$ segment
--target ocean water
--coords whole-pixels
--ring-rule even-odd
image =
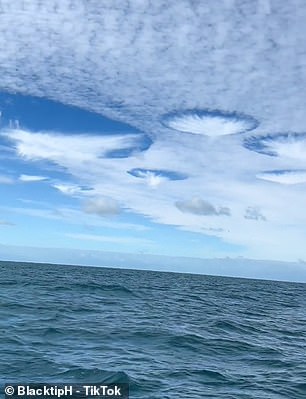
[[[8,382],[87,383],[128,382],[130,386],[130,397],[147,399],[210,398],[242,399],[306,398],[306,284],[301,284],[158,272],[56,265],[29,264],[2,262],[0,266],[0,382],[3,395],[3,385]]]

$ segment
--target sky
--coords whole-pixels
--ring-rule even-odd
[[[263,0],[179,1],[150,0],[91,1],[24,0],[17,4],[8,0],[0,1],[0,245],[11,249],[12,259],[17,248],[60,248],[71,251],[71,262],[78,259],[73,250],[101,251],[197,258],[247,258],[290,262],[306,259],[306,110],[306,60],[305,33],[306,4],[301,0],[288,2]],[[41,260],[48,261],[47,251]],[[186,272],[193,267],[186,265]]]

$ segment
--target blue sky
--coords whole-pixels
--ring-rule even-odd
[[[27,0],[17,9],[9,0],[3,0],[0,18],[0,112],[0,243],[5,246],[98,250],[206,258],[243,256],[248,258],[293,261],[306,258],[305,240],[306,234],[306,120],[305,113],[306,53],[304,47],[306,7],[302,1],[295,0],[289,5],[266,0],[206,2],[179,1],[170,3],[158,0],[152,4],[146,1],[122,2],[117,6],[106,1],[62,2],[52,0],[45,4],[35,0]]]

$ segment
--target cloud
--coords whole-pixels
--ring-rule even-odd
[[[216,215],[220,216],[223,215],[230,216],[230,209],[226,207],[221,207],[217,208],[210,203],[197,197],[195,197],[190,200],[181,201],[177,201],[175,204],[178,209],[183,212],[191,213],[197,215],[203,215],[207,216]]]
[[[135,152],[145,150],[149,144],[143,135],[133,134],[100,136],[96,135],[65,135],[57,133],[33,132],[20,129],[8,129],[1,135],[15,141],[16,149],[19,155],[27,159],[34,160],[49,159],[56,163],[61,163],[65,158],[82,162],[90,162],[93,157],[98,158],[102,157],[109,158],[120,158],[128,156]]]
[[[121,212],[119,204],[115,201],[109,198],[97,198],[99,199],[89,200],[84,204],[84,211],[87,213],[91,214],[95,214],[99,216],[108,216],[117,215]]]
[[[22,174],[19,176],[19,180],[23,182],[37,182],[46,180],[49,178],[42,176],[38,176],[32,175]]]
[[[15,224],[9,221],[4,220],[0,220],[0,226],[15,226]]]
[[[153,187],[157,187],[158,186],[163,182],[167,180],[167,178],[163,176],[151,172],[147,172],[145,178],[145,180],[149,186]]]
[[[299,15],[290,12],[285,4],[278,4],[277,13],[271,14],[265,11],[267,2],[259,2],[251,6],[249,2],[236,3],[229,1],[218,4],[198,4],[196,10],[191,2],[180,2],[169,5],[165,0],[157,0],[153,4],[148,0],[127,5],[125,0],[120,7],[112,6],[106,1],[79,2],[75,4],[53,0],[45,4],[37,0],[25,3],[18,14],[9,0],[1,0],[1,65],[2,87],[14,91],[46,97],[129,121],[155,129],[159,126],[160,115],[178,109],[218,109],[242,112],[259,116],[268,129],[272,126],[286,129],[293,124],[297,127],[302,125],[304,96],[300,89],[304,82],[302,76],[297,80],[293,72],[306,65],[303,53],[298,58],[294,51],[305,31],[302,21],[306,12],[303,4],[296,0],[296,6],[300,11]],[[286,41],[282,36],[282,20],[287,20]],[[274,18],[275,30],[268,29],[270,18]],[[252,23],[246,17],[252,8]],[[5,43],[14,43],[13,47],[5,46]]]
[[[203,234],[209,234],[210,229],[217,229],[221,240],[245,250],[245,255],[281,258],[303,258],[305,218],[303,211],[306,191],[303,184],[278,184],[256,177],[265,170],[305,170],[305,136],[306,122],[305,113],[306,91],[300,89],[306,85],[306,76],[296,72],[306,70],[306,56],[300,44],[305,36],[306,5],[299,0],[294,0],[294,7],[300,13],[291,12],[286,2],[278,2],[276,11],[271,14],[269,2],[228,1],[220,2],[168,2],[164,0],[133,2],[123,1],[118,8],[107,1],[74,2],[53,0],[25,2],[18,12],[10,0],[1,0],[0,48],[1,87],[5,91],[48,98],[67,105],[73,105],[131,125],[144,133],[145,137],[121,134],[113,137],[104,132],[63,135],[59,133],[26,131],[12,128],[1,138],[7,143],[8,136],[23,161],[50,160],[72,176],[77,185],[93,187],[90,196],[97,198],[111,198],[131,213],[144,216],[153,222]],[[174,204],[186,202],[185,198],[209,198],[213,204],[226,204],[231,211],[232,218],[219,218],[221,226],[206,226],[199,214],[181,210]],[[126,171],[137,169],[178,171],[189,176],[184,180],[161,180],[161,176],[150,175],[146,185]],[[240,135],[224,134],[242,132],[247,126],[240,120],[224,119],[224,115],[246,115],[260,123],[252,133],[256,139],[246,137],[244,145]],[[243,216],[250,203],[255,203],[266,215],[267,223],[252,223]],[[172,114],[180,109],[175,129],[164,125],[163,116]],[[203,212],[226,212],[203,200]],[[216,118],[200,113],[204,110],[221,110]],[[211,140],[202,134],[214,132],[225,135]],[[82,192],[77,195],[86,201],[88,195]],[[196,134],[181,134],[184,129]],[[152,186],[160,188],[152,193]],[[293,134],[276,132],[298,132]]]
[[[273,171],[268,171],[262,172],[257,174],[256,177],[260,179],[277,183],[287,185],[306,183],[306,170],[277,170]]]
[[[158,186],[163,182],[165,182],[171,180],[183,180],[187,178],[187,176],[181,173],[175,172],[174,171],[160,170],[148,169],[136,168],[126,172],[133,176],[144,180],[148,185],[152,187],[156,187]]]
[[[106,236],[102,235],[86,234],[70,233],[68,233],[64,236],[74,239],[87,241],[91,241],[105,243],[110,243],[124,245],[132,245],[139,244],[152,245],[153,241],[147,239],[135,237],[127,236]]]
[[[53,187],[62,193],[66,195],[73,196],[78,196],[81,194],[86,195],[90,190],[89,188],[85,188],[75,184],[62,183],[58,183],[56,184],[52,184]]]
[[[244,147],[252,151],[255,151],[259,153],[271,156],[275,156],[298,160],[305,160],[306,156],[306,133],[282,133],[278,134],[263,136],[253,137],[247,138],[244,142]]]
[[[265,216],[261,213],[259,208],[255,207],[248,207],[246,210],[244,217],[245,219],[261,221],[265,221],[267,220]]]
[[[0,175],[0,184],[12,184],[14,183],[14,179],[8,176],[2,175]]]
[[[89,214],[78,209],[63,207],[50,207],[50,203],[45,203],[37,201],[22,200],[21,201],[26,204],[34,204],[42,206],[40,207],[23,207],[1,206],[0,209],[4,212],[30,216],[36,218],[49,219],[90,228],[104,228],[125,231],[134,230],[132,231],[142,232],[150,230],[150,227],[144,224],[123,222],[116,220],[111,220],[103,218],[98,218],[93,214]]]
[[[280,256],[279,252],[268,239],[264,242],[262,237],[274,237],[275,241],[282,242],[285,238],[280,235],[280,227],[292,223],[296,226],[292,232],[296,244],[290,248],[290,253],[298,253],[301,258],[303,253],[297,251],[299,243],[299,226],[305,222],[298,211],[302,204],[300,193],[282,191],[280,187],[268,184],[255,177],[258,170],[267,169],[271,166],[269,162],[277,158],[266,157],[262,160],[262,155],[245,150],[241,145],[241,141],[232,136],[225,141],[209,141],[198,135],[166,135],[156,136],[152,145],[147,151],[121,159],[99,157],[93,148],[90,161],[82,162],[83,156],[81,149],[79,154],[66,151],[59,156],[60,148],[53,153],[43,154],[42,160],[47,160],[55,163],[73,177],[77,187],[90,187],[92,190],[82,190],[76,194],[74,190],[69,194],[85,203],[91,201],[85,217],[75,213],[70,213],[69,223],[80,223],[94,225],[98,222],[94,215],[102,215],[117,214],[119,203],[121,211],[144,216],[156,224],[169,225],[182,230],[218,237],[230,245],[247,248],[246,254],[250,253],[264,256]],[[147,184],[139,184],[140,179],[126,172],[136,169],[166,171],[175,171],[189,178],[180,180],[165,180],[152,194],[152,187]],[[261,231],[260,223],[251,223],[244,218],[245,210],[250,202],[256,202],[260,208],[264,209],[270,223],[266,223],[265,231]],[[190,193],[190,198],[197,198],[204,202],[204,207],[192,205],[188,212],[184,206],[183,193]],[[101,210],[94,202],[100,198],[109,198],[117,204],[109,208],[103,201]],[[63,219],[63,215],[50,210],[48,217]],[[26,141],[32,142],[32,148],[36,146],[36,134],[33,133],[30,138],[26,137]],[[283,211],[287,202],[295,203],[296,207]],[[32,210],[32,216],[43,217],[40,211]],[[229,213],[234,216],[216,218],[217,214],[227,216]],[[210,198],[209,207],[202,198]],[[177,201],[184,208],[185,212],[176,206]],[[284,248],[282,256],[286,256],[288,246]],[[227,204],[225,208],[211,204]],[[272,198],[279,198],[277,205]],[[65,145],[70,148],[69,139]],[[32,150],[29,145],[28,150],[30,155]],[[209,213],[204,215],[195,212]],[[71,184],[62,182],[57,184]]]
[[[216,110],[212,111],[206,110],[196,110],[180,111],[169,114],[163,117],[164,124],[174,130],[184,132],[212,136],[220,136],[240,133],[255,129],[258,125],[258,122],[250,116],[236,113],[232,113]]]
[[[134,169],[130,171],[127,172],[131,175],[138,178],[143,179],[144,182],[149,186],[154,188],[158,187],[161,183],[165,182],[168,180],[165,176],[161,174],[151,170],[139,169]]]

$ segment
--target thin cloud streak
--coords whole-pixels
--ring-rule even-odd
[[[153,241],[146,239],[135,237],[126,236],[122,237],[118,236],[112,237],[113,236],[108,236],[89,234],[88,234],[67,233],[65,236],[73,239],[87,241],[92,241],[104,243],[109,243],[125,245],[135,245],[139,244],[143,245],[143,244],[152,246],[153,242]]]
[[[38,182],[43,181],[48,179],[48,178],[43,176],[39,176],[31,175],[22,174],[19,176],[19,180],[23,182]]]

